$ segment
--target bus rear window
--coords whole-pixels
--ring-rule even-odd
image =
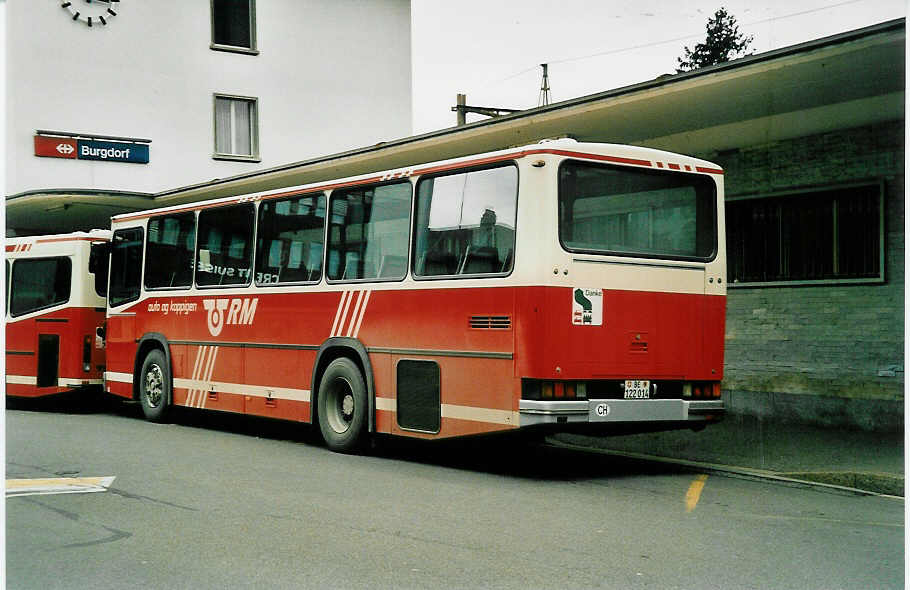
[[[70,294],[72,271],[72,263],[67,256],[41,259],[21,259],[14,262],[12,272],[10,312],[13,317],[68,302]]]
[[[660,170],[652,170],[568,161],[561,166],[559,177],[559,224],[561,242],[566,250],[626,256],[706,261],[712,259],[716,252],[717,237],[715,184],[711,178],[702,175]]]

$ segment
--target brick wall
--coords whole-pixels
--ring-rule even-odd
[[[726,195],[731,196],[759,195],[788,190],[871,180],[884,179],[885,237],[885,284],[868,285],[729,288],[726,336],[725,389],[736,410],[772,414],[801,408],[798,418],[803,421],[878,429],[899,427],[903,419],[904,301],[904,120],[872,126],[843,130],[727,152],[705,155],[725,168]]]

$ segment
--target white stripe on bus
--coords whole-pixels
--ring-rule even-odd
[[[213,346],[206,372],[203,381],[208,385],[203,387],[207,390],[201,392],[201,398],[198,407],[200,408],[204,408],[208,397],[208,391],[215,389],[209,383],[214,371],[217,354],[219,347]]]
[[[212,387],[214,391],[227,394],[233,394],[276,399],[308,402],[311,398],[310,390],[261,385],[254,385],[239,383],[217,382],[205,380],[175,379],[175,387],[202,389]],[[192,407],[203,407],[202,402],[197,400],[197,405]]]
[[[197,379],[202,363],[201,359],[203,358],[207,346],[202,346],[197,349],[197,355],[195,361],[193,370],[191,374],[191,380]],[[187,386],[188,389],[186,401],[187,405],[191,406],[193,398],[196,392],[194,387]],[[176,380],[175,378],[175,388],[176,386]]]
[[[364,317],[366,309],[372,290],[367,290],[360,312],[360,315],[358,319],[353,333],[353,337],[357,338],[359,333],[360,327]]]
[[[346,301],[347,297],[350,292],[346,291],[343,292],[338,305],[330,336],[331,337],[335,336],[344,303]]]
[[[58,386],[72,386],[89,385],[93,385],[102,384],[102,379],[91,379],[69,378],[58,378]]]
[[[133,384],[133,374],[128,373],[112,372],[104,372],[104,379],[107,381],[122,383],[126,383]]]
[[[363,302],[365,291],[359,291],[357,301],[353,310],[349,327],[346,336],[350,338],[353,333],[355,322],[359,314],[362,302]]]
[[[347,318],[347,315],[351,300],[353,299],[354,291],[350,291],[346,300],[342,311],[340,323],[337,330],[331,336],[340,336],[344,328],[345,323]]]
[[[67,386],[96,385],[100,385],[103,381],[100,379],[63,378],[62,378],[58,378],[56,386],[60,387]],[[37,376],[9,375],[5,375],[6,383],[20,385],[33,385],[37,386]],[[131,375],[130,380],[131,383]]]
[[[37,376],[6,375],[6,383],[10,384],[25,385],[37,385]]]
[[[519,413],[514,411],[447,404],[441,404],[441,416],[447,418],[504,425],[517,425],[519,421]],[[397,411],[397,402],[395,398],[382,397],[376,396],[375,401],[375,409],[382,411]]]
[[[489,423],[509,425],[518,425],[519,421],[519,413],[511,411],[476,407],[441,404],[441,416],[445,418],[449,418]]]

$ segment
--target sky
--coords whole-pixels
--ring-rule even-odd
[[[548,63],[552,103],[641,82],[676,71],[677,58],[683,55],[683,48],[704,41],[706,22],[721,5],[735,16],[743,33],[754,36],[751,52],[760,53],[906,16],[908,0],[688,0],[681,2],[642,0],[633,3],[605,0],[412,0],[412,49],[413,133],[418,134],[455,125],[455,113],[451,111],[458,93],[466,93],[468,105],[523,109],[538,106],[542,72],[539,64]],[[469,114],[468,121],[483,120],[481,116]]]

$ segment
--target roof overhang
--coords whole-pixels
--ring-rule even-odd
[[[450,128],[255,172],[160,192],[146,207],[172,205],[198,200],[257,192],[391,169],[531,143],[547,138],[570,136],[580,141],[634,144],[701,156],[724,150],[760,145],[790,138],[903,119],[905,95],[905,19],[896,20],[686,73],[662,76],[654,80],[462,126]],[[18,195],[7,198],[8,212],[20,206]]]

